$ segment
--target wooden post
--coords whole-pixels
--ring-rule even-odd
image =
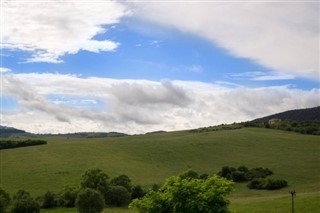
[[[294,189],[293,191],[289,191],[290,195],[291,193],[292,201],[292,213],[294,213],[294,198],[296,195],[296,193]]]

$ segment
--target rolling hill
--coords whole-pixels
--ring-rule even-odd
[[[320,121],[320,106],[317,107],[304,109],[301,109],[291,110],[275,114],[253,120],[252,122],[257,122],[257,123],[269,121],[269,120],[274,119],[288,120],[297,121]]]
[[[12,127],[2,126],[0,124],[0,137],[9,137],[16,134],[26,134],[27,132],[23,130],[17,129]]]
[[[155,183],[162,184],[167,177],[180,174],[190,168],[200,173],[215,174],[225,165],[236,167],[243,165],[250,167],[268,167],[275,173],[272,177],[288,180],[289,187],[276,191],[251,190],[247,189],[246,184],[236,184],[236,191],[230,195],[232,209],[239,213],[250,212],[271,213],[290,212],[290,198],[287,190],[293,189],[297,191],[297,211],[304,213],[315,212],[320,208],[318,203],[320,187],[319,179],[320,175],[320,151],[319,136],[305,135],[295,133],[262,128],[243,128],[233,130],[198,133],[193,133],[189,131],[183,131],[120,137],[90,138],[68,138],[64,136],[53,136],[41,138],[49,143],[45,146],[30,147],[8,150],[1,150],[2,166],[0,180],[3,187],[12,194],[19,189],[25,189],[35,195],[40,195],[49,190],[57,193],[65,185],[77,185],[83,172],[90,168],[99,168],[106,172],[111,178],[124,173],[131,178],[134,184],[139,184],[146,188]],[[131,212],[125,209],[117,209],[116,212]],[[57,212],[65,212],[58,208]],[[262,206],[273,206],[268,208]]]

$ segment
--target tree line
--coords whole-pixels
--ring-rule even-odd
[[[126,175],[120,175],[112,179],[100,169],[90,169],[84,172],[78,186],[65,186],[59,193],[55,193],[48,191],[40,197],[33,198],[30,193],[24,190],[20,190],[14,194],[11,198],[7,192],[0,188],[0,213],[3,213],[11,203],[11,213],[36,213],[40,212],[40,208],[76,207],[80,213],[101,213],[106,206],[113,206],[117,207],[124,206],[134,209],[141,213],[182,213],[207,213],[211,212],[230,213],[228,206],[230,202],[226,199],[226,195],[232,192],[234,188],[234,182],[239,182],[250,181],[248,187],[252,189],[270,189],[275,190],[286,186],[287,182],[283,180],[264,179],[274,173],[267,168],[257,168],[249,169],[244,166],[236,168],[225,166],[216,174],[214,175],[203,174],[199,175],[196,171],[189,170],[179,175],[168,178],[162,186],[155,184],[148,190],[143,189],[140,185],[133,185],[130,178]]]
[[[0,149],[8,149],[21,147],[32,146],[39,145],[43,145],[47,144],[47,141],[42,140],[38,140],[32,139],[34,140],[28,139],[26,140],[0,140]]]

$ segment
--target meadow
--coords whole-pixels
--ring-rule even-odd
[[[306,135],[278,130],[259,128],[243,128],[232,130],[225,130],[197,133],[186,131],[119,137],[93,138],[69,138],[62,136],[51,136],[38,138],[47,141],[48,145],[1,150],[1,172],[0,179],[2,187],[11,194],[20,189],[24,189],[30,192],[35,196],[43,194],[47,191],[59,192],[66,185],[78,185],[83,172],[91,168],[100,168],[112,178],[122,174],[128,175],[134,184],[139,184],[148,189],[153,183],[162,184],[167,177],[178,175],[189,169],[195,170],[199,173],[216,174],[224,165],[236,167],[244,165],[250,168],[257,167],[267,167],[274,172],[273,177],[287,180],[290,186],[276,191],[255,190],[249,190],[245,183],[235,184],[235,191],[229,197],[232,211],[239,213],[251,212],[258,213],[276,213],[291,212],[291,197],[289,190],[296,190],[296,212],[305,213],[319,212],[320,206],[320,140],[319,136]],[[108,208],[104,212],[129,213],[133,211],[121,208]],[[42,211],[46,212],[76,212],[76,209],[55,209]]]

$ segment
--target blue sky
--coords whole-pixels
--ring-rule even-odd
[[[33,132],[116,131],[137,133],[162,129],[169,130],[192,128],[229,122],[250,120],[260,116],[296,108],[319,106],[319,28],[317,16],[319,12],[319,2],[301,3],[258,3],[246,2],[229,3],[209,2],[195,3],[163,2],[157,3],[136,2],[100,1],[95,3],[59,2],[51,1],[44,6],[42,1],[32,2],[25,7],[24,3],[12,1],[2,5],[1,68],[2,91],[1,124],[13,126]],[[51,9],[65,10],[64,14],[50,14]],[[291,16],[299,10],[300,16]],[[46,122],[46,127],[40,124]],[[31,119],[33,124],[28,124]]]

